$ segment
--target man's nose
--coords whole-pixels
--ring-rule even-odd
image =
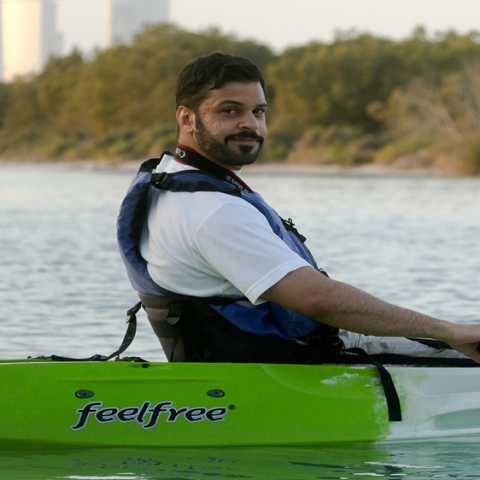
[[[251,112],[244,115],[243,115],[239,122],[239,128],[244,129],[248,129],[256,131],[259,128],[260,122],[259,120],[253,112]]]

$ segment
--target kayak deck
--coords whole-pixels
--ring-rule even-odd
[[[0,361],[0,406],[2,413],[0,420],[0,449],[30,449],[92,447],[175,447],[336,444],[475,436],[480,433],[480,379],[475,368],[389,367],[401,400],[403,418],[402,422],[390,422],[384,393],[376,368],[370,366],[170,363],[152,362],[59,362],[43,360]]]

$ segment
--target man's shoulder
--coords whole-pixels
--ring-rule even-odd
[[[174,173],[182,171],[195,169],[192,166],[184,164],[180,162],[176,161],[172,153],[167,151],[168,152],[164,152],[161,156],[160,161],[157,166],[155,172],[158,173]]]

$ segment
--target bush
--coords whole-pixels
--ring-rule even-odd
[[[425,167],[427,162],[429,164],[433,161],[430,157],[429,152],[429,147],[431,147],[431,138],[423,136],[407,136],[394,140],[376,152],[373,158],[375,163],[386,165],[408,160],[408,163],[418,163],[418,165],[411,165],[414,166]]]
[[[452,138],[448,138],[437,139],[435,145],[431,148],[432,154],[435,158],[433,166],[435,170],[445,175],[465,176],[476,175],[480,175],[480,132],[476,132],[470,134]]]
[[[467,151],[463,161],[465,169],[465,173],[468,175],[480,175],[480,132],[475,132],[467,137],[465,141],[467,147]]]
[[[284,161],[288,156],[294,147],[295,143],[298,139],[298,134],[294,133],[291,129],[277,128],[269,129],[266,141],[262,151],[261,159],[273,161]]]
[[[354,166],[372,162],[374,153],[380,148],[384,140],[381,135],[372,135],[364,132],[358,128],[347,126],[335,126],[329,127],[315,126],[306,130],[299,140],[296,143],[288,158],[299,163],[314,163],[326,165],[335,164],[345,166]]]

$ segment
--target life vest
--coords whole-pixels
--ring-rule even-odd
[[[296,230],[291,221],[284,221],[258,194],[243,191],[199,170],[187,170],[175,173],[151,173],[161,160],[157,159],[149,159],[141,165],[130,186],[120,209],[117,225],[118,242],[121,255],[126,267],[129,279],[134,289],[141,294],[172,297],[179,296],[157,284],[150,276],[145,260],[141,257],[138,246],[143,223],[145,219],[148,193],[150,187],[168,191],[213,191],[238,196],[259,210],[267,219],[274,233],[278,236],[294,251],[314,267],[318,268],[314,259],[304,242],[304,238]],[[218,313],[243,332],[259,335],[272,335],[285,339],[299,339],[307,336],[319,328],[319,323],[310,318],[268,301],[256,307],[245,299],[219,302],[214,299],[204,299]],[[335,335],[339,330],[333,329]],[[331,335],[333,330],[328,327]]]

